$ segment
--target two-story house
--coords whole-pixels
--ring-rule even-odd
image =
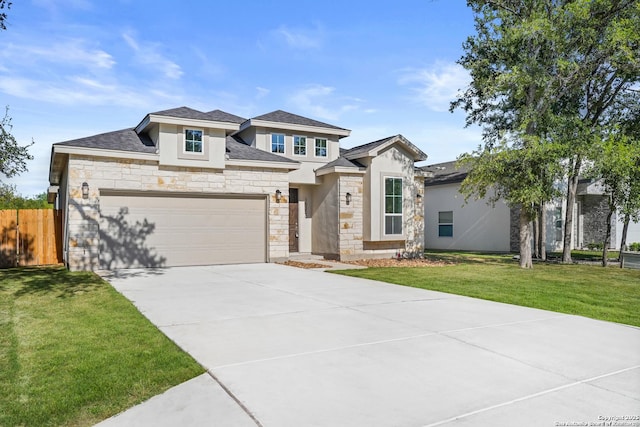
[[[63,247],[65,263],[73,270],[171,266],[280,261],[295,253],[310,253],[341,260],[370,257],[390,256],[399,251],[421,251],[423,246],[423,208],[421,199],[424,186],[424,175],[413,163],[426,159],[427,155],[399,134],[347,150],[340,148],[340,140],[351,135],[349,130],[279,110],[249,119],[216,110],[206,113],[184,107],[147,114],[136,127],[54,144],[51,153],[49,198],[63,213]]]

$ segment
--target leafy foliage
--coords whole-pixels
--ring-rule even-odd
[[[8,10],[12,6],[12,2],[10,1],[4,0],[0,0],[0,30],[6,30],[6,26],[7,14],[4,9]]]
[[[47,194],[44,192],[32,197],[24,197],[17,193],[15,186],[7,184],[0,183],[0,210],[9,209],[52,209],[54,205],[47,203]]]
[[[640,75],[640,3],[636,0],[467,0],[475,15],[476,34],[468,38],[464,45],[465,53],[458,62],[471,74],[472,83],[451,105],[451,109],[461,108],[467,113],[467,125],[478,124],[483,127],[483,146],[461,158],[471,169],[463,188],[467,196],[483,196],[489,187],[513,206],[520,205],[525,215],[521,216],[521,260],[531,252],[522,237],[526,238],[527,221],[535,218],[537,206],[554,196],[554,180],[569,176],[568,206],[573,207],[578,176],[584,161],[598,156],[598,143],[607,137],[622,121],[629,121],[629,110],[638,109],[640,93],[637,89]],[[572,212],[567,208],[565,242],[570,242]]]
[[[21,173],[27,171],[26,160],[33,160],[33,156],[29,154],[28,149],[34,143],[24,146],[20,146],[17,142],[15,138],[11,133],[12,129],[11,119],[8,113],[9,110],[7,106],[4,117],[0,122],[0,172],[9,178]]]

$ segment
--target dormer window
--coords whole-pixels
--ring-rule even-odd
[[[315,141],[315,156],[318,157],[327,157],[327,140],[323,138],[316,138]]]
[[[284,134],[272,134],[271,137],[271,152],[274,153],[279,153],[284,154],[285,152]]]
[[[203,130],[185,129],[185,144],[184,151],[187,153],[203,153]]]

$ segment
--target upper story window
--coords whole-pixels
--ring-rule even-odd
[[[285,149],[284,134],[272,134],[271,137],[271,152],[274,153],[280,153],[284,154],[285,153]]]
[[[185,142],[184,151],[190,153],[203,153],[203,130],[185,129]]]
[[[293,154],[295,155],[306,156],[307,152],[307,146],[306,137],[302,136],[294,136],[293,145]]]
[[[385,235],[402,235],[403,203],[402,178],[385,177],[385,209],[384,214],[385,226]]]
[[[453,237],[453,211],[439,211],[438,214],[438,237]]]
[[[315,141],[315,156],[318,157],[327,157],[327,140],[323,138],[316,138]]]

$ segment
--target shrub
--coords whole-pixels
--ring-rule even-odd
[[[636,242],[632,243],[628,246],[630,251],[640,251],[640,242]]]
[[[596,243],[593,242],[586,245],[589,250],[602,250],[603,248],[603,244],[602,242]]]

